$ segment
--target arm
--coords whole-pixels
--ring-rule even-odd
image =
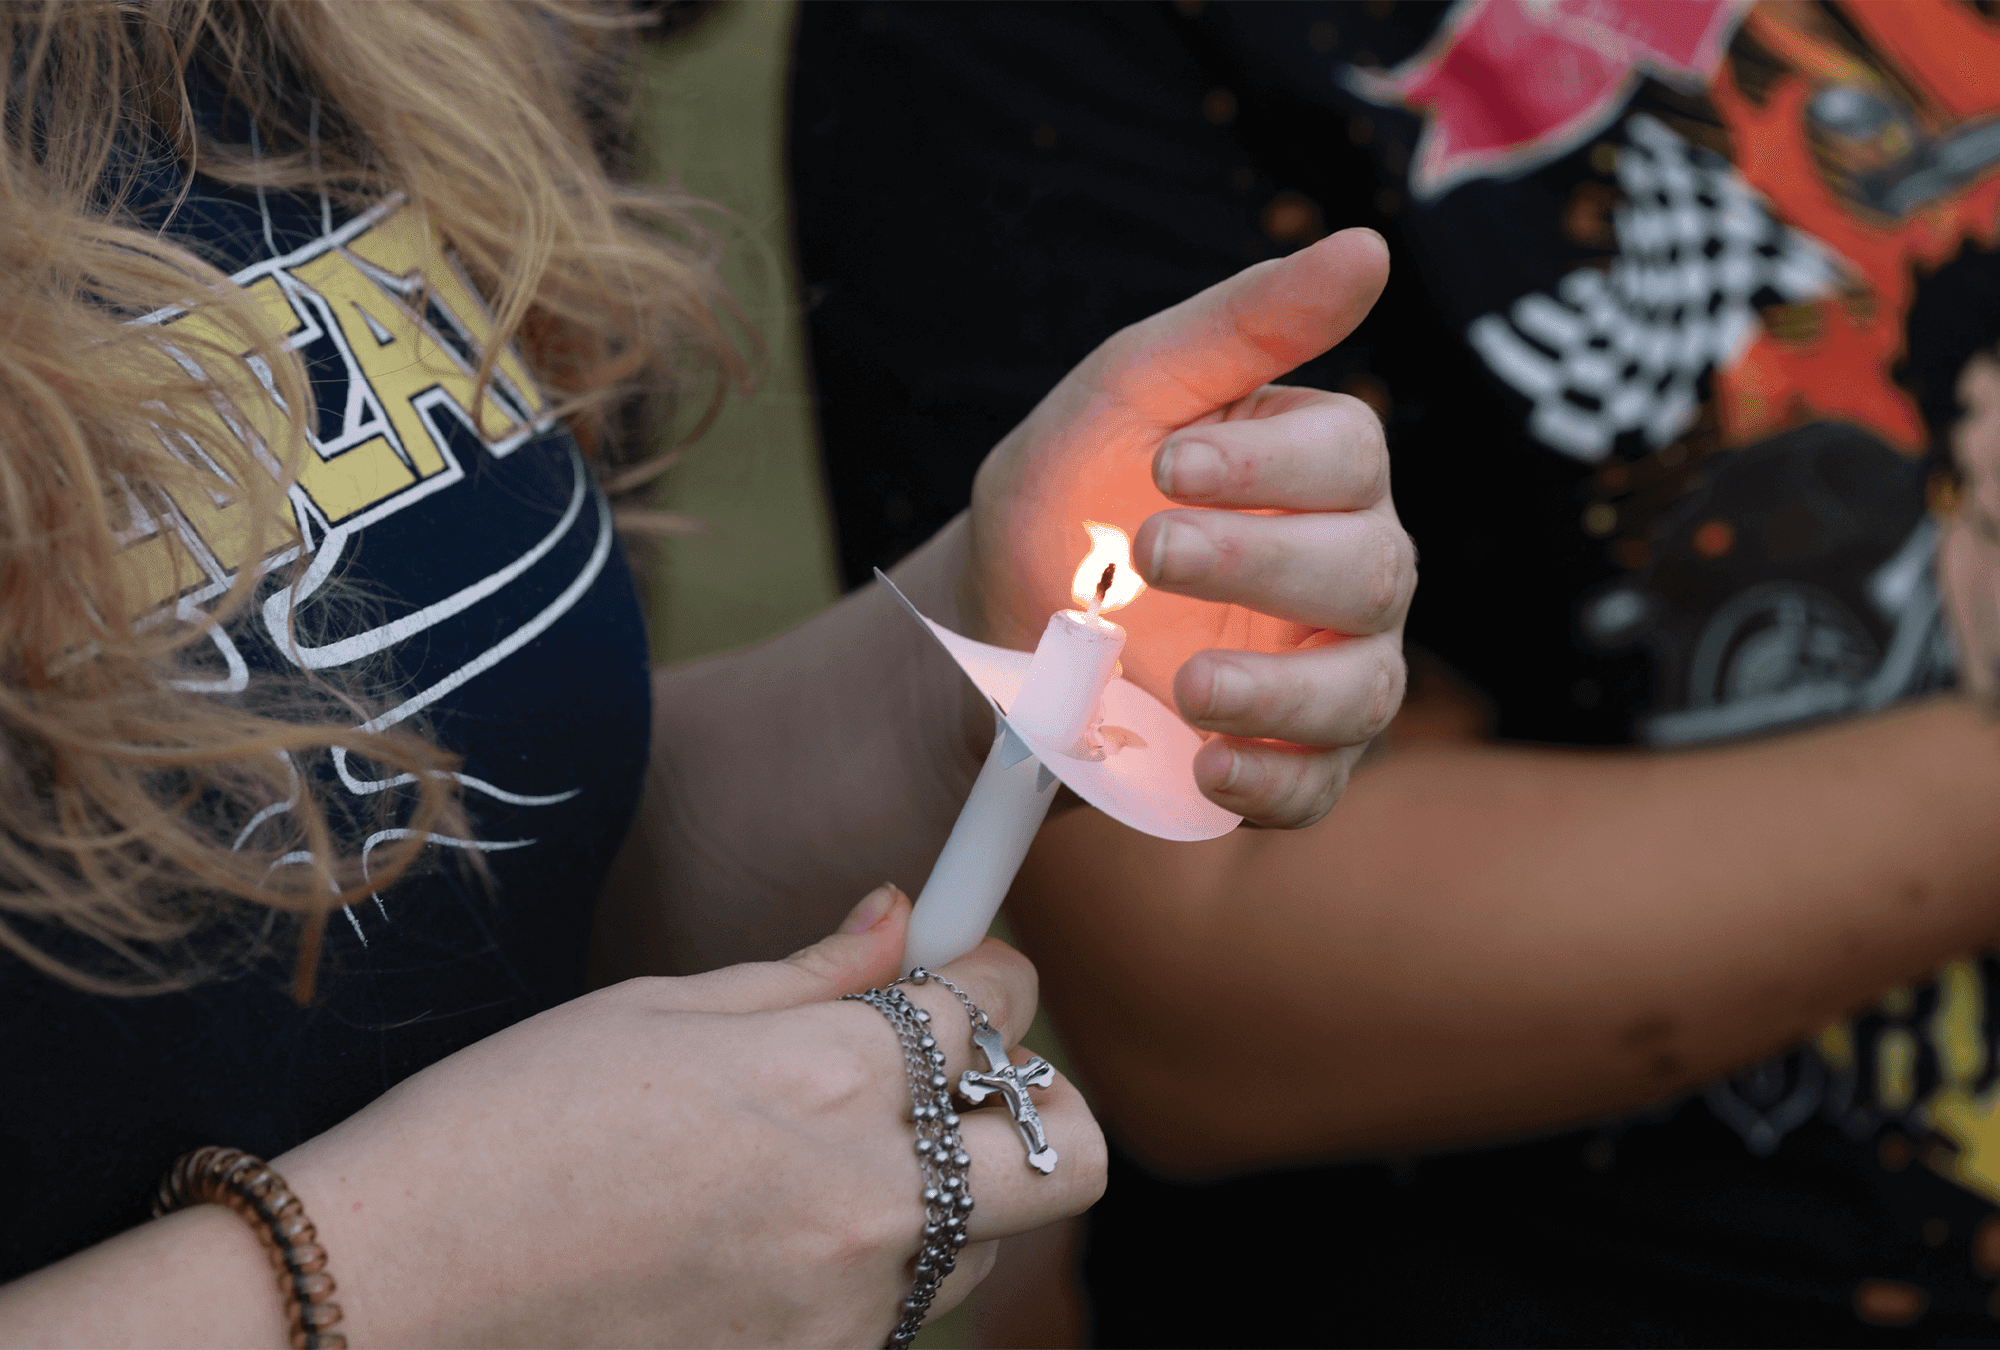
[[[216,1206],[199,1206],[135,1229],[0,1288],[0,1340],[11,1346],[94,1345],[98,1346],[153,1345],[265,1346],[285,1344],[286,1330],[271,1264],[250,1228],[238,1217]]]
[[[871,583],[801,626],[755,647],[655,672],[652,756],[638,816],[597,907],[592,976],[598,982],[663,971],[692,972],[794,950],[836,922],[846,896],[893,878],[914,895],[949,832],[991,739],[993,720],[981,696],[883,587]],[[965,519],[961,517],[894,570],[897,583],[925,614],[964,632],[953,583],[965,561]]]
[[[1388,753],[1360,774],[1338,813],[1298,834],[1242,830],[1207,845],[1162,845],[1081,811],[1043,831],[1008,909],[1101,1114],[1143,1154],[1166,1167],[1203,1173],[1307,1158],[1432,1148],[1580,1123],[1664,1099],[1779,1049],[1991,939],[2000,927],[2000,834],[1991,825],[2000,790],[2000,729],[1961,701],[1945,701],[1745,747],[1677,754],[1586,753],[1466,744]]]
[[[473,1045],[413,1076],[343,1123],[270,1161],[301,1199],[327,1253],[344,1333],[355,1345],[879,1344],[895,1322],[924,1219],[909,1128],[896,1128],[911,1099],[894,1033],[871,1007],[829,1000],[888,980],[900,959],[909,904],[885,887],[859,905],[840,932],[782,962],[722,969],[696,978],[635,980],[552,1009]],[[275,1276],[251,1229],[233,1214],[206,1205],[152,1222],[0,1288],[0,1345],[276,1345],[285,1340]],[[1021,1141],[1005,1112],[970,1113],[960,1129],[978,1201],[967,1222],[974,1244],[1038,1228],[1088,1207],[1103,1189],[1104,1145],[1076,1089],[1059,1079],[1036,1103],[1063,1164],[1046,1178],[1022,1166]],[[1035,973],[1019,955],[991,941],[946,969],[1014,1044],[1035,1014]],[[947,1076],[973,1065],[962,1009],[945,989],[930,986],[909,992],[935,1018]],[[977,1282],[992,1252],[968,1246],[934,1308],[944,1312]]]

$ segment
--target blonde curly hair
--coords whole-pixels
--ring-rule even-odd
[[[253,699],[217,697],[189,678],[195,644],[241,609],[264,572],[300,554],[287,500],[314,408],[303,366],[217,266],[156,227],[158,165],[173,165],[185,194],[197,174],[226,183],[324,194],[356,210],[400,192],[428,237],[440,238],[495,315],[476,377],[482,398],[512,341],[588,452],[607,458],[606,413],[635,390],[715,396],[744,375],[712,257],[686,198],[614,184],[593,148],[593,134],[625,97],[633,16],[623,10],[558,1],[404,0],[247,3],[242,0],[51,1],[0,9],[9,82],[0,157],[0,392],[0,945],[45,972],[95,992],[134,993],[187,985],[249,950],[296,943],[296,997],[310,998],[326,915],[385,886],[414,862],[426,832],[458,822],[449,755],[408,732],[362,731],[369,691],[298,676]],[[207,605],[159,604],[162,565],[181,583],[201,574],[185,547],[134,565],[133,524],[153,508],[205,494],[230,508],[228,586]],[[399,812],[408,836],[361,867],[356,820],[312,790],[310,763],[340,748],[408,780],[405,796],[370,809]],[[188,88],[198,78],[249,119],[255,144],[231,144],[197,113]],[[235,847],[261,809],[282,800],[293,807],[260,848]],[[226,416],[255,406],[256,438],[228,434]],[[200,315],[200,324],[133,322],[163,313]]]

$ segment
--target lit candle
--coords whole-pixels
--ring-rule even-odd
[[[1072,595],[1084,611],[1061,610],[1051,615],[1022,684],[996,731],[996,738],[965,805],[912,911],[903,967],[937,968],[973,949],[986,934],[1056,793],[1057,781],[1008,725],[1088,756],[1088,736],[1126,640],[1125,630],[1101,615],[1130,603],[1146,588],[1130,565],[1129,539],[1117,528],[1085,521],[1094,546],[1074,576]]]

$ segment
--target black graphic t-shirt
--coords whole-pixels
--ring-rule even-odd
[[[413,1072],[486,1035],[581,992],[590,909],[635,805],[651,727],[647,647],[631,579],[602,492],[517,355],[504,352],[491,396],[475,400],[473,372],[493,324],[479,297],[399,198],[352,216],[321,199],[237,190],[201,180],[167,227],[231,273],[308,364],[319,420],[291,501],[307,556],[279,559],[248,615],[215,633],[198,678],[219,697],[311,673],[367,690],[377,727],[408,725],[464,758],[459,774],[472,833],[431,836],[426,865],[370,899],[331,916],[317,997],[304,1008],[291,999],[289,953],[170,997],[120,998],[85,995],[12,959],[0,959],[0,1147],[16,1162],[0,1206],[0,1280],[24,1274],[145,1218],[151,1189],[177,1154],[205,1144],[231,1144],[269,1158],[338,1122]],[[186,501],[138,490],[130,557],[164,605],[198,606],[226,589],[236,526],[221,495]],[[360,820],[401,783],[355,756],[306,768]],[[269,846],[287,806],[275,801],[246,826],[237,844]],[[191,578],[166,563],[166,535],[177,534],[204,574]],[[364,853],[408,835],[393,816],[356,842]],[[249,432],[270,409],[235,409]],[[164,313],[148,320],[171,326],[203,319]],[[460,860],[476,850],[487,877]]]
[[[1455,5],[809,6],[802,16],[792,170],[829,473],[850,580],[911,546],[964,503],[978,457],[1101,337],[1235,271],[1350,224],[1381,229],[1395,256],[1388,292],[1354,337],[1292,378],[1364,397],[1386,418],[1401,512],[1424,555],[1410,637],[1491,695],[1501,736],[1556,744],[1681,746],[1769,733],[1891,704],[1950,684],[1953,661],[1930,565],[1938,442],[1964,362],[2000,332],[1975,306],[2000,274],[2000,15],[1962,0],[1784,5],[1628,0],[1471,0]],[[1093,1220],[1088,1270],[1102,1344],[1779,1344],[2000,1343],[2000,962],[1973,954],[1785,1054],[1634,1119],[1526,1143],[1195,1186],[1168,1185],[1121,1159]]]

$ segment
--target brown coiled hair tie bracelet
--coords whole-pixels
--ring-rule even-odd
[[[336,1284],[325,1270],[327,1256],[301,1204],[280,1175],[257,1157],[233,1148],[206,1147],[180,1157],[161,1182],[154,1205],[155,1218],[198,1204],[209,1203],[226,1206],[249,1222],[272,1257],[289,1327],[289,1343],[294,1350],[346,1350],[346,1337],[328,1330],[343,1319],[339,1304],[329,1301]]]

